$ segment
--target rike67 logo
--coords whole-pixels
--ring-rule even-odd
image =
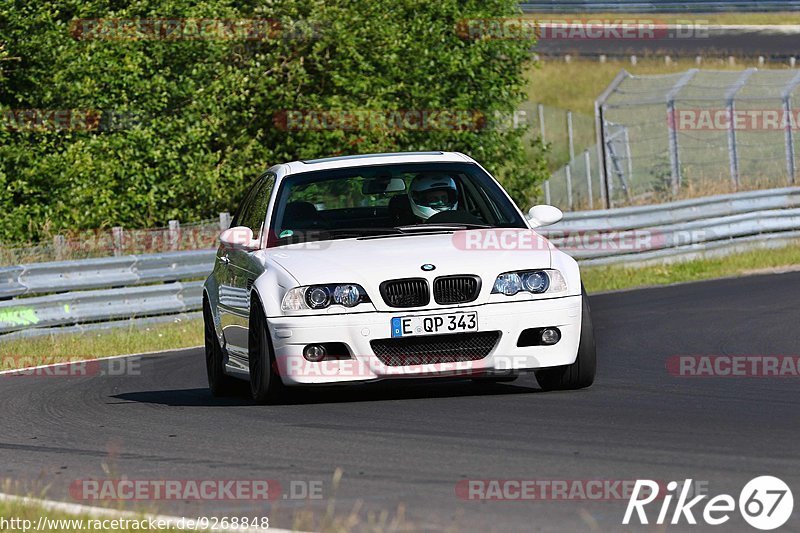
[[[794,502],[792,493],[788,485],[780,479],[772,476],[760,476],[749,481],[740,492],[738,500],[738,509],[745,521],[753,527],[760,530],[773,530],[785,524],[792,514]],[[707,525],[722,525],[730,520],[732,513],[736,511],[737,502],[732,495],[722,494],[712,497],[702,504],[709,495],[703,494],[690,498],[691,480],[686,480],[681,486],[674,480],[667,484],[667,493],[663,498],[655,523],[661,525],[668,523],[674,525],[683,522],[694,525],[698,523],[696,513]],[[659,484],[652,480],[637,480],[630,498],[621,524],[629,525],[635,511],[639,524],[650,524],[645,507],[659,497]],[[671,505],[677,495],[677,500],[670,516]]]

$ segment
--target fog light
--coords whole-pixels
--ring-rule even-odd
[[[303,351],[303,355],[305,359],[311,362],[321,362],[325,358],[326,354],[326,350],[324,346],[317,344],[312,344],[306,346]]]
[[[541,332],[541,338],[542,344],[547,345],[551,345],[555,344],[559,341],[561,336],[560,331],[556,328],[544,328]]]

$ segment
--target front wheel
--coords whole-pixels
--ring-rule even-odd
[[[596,370],[596,351],[590,309],[587,295],[582,285],[582,319],[579,346],[575,362],[569,365],[547,368],[535,371],[535,375],[541,388],[548,391],[553,390],[571,390],[589,387],[594,381]]]
[[[266,319],[260,303],[254,295],[252,299],[250,315],[248,345],[249,373],[251,396],[254,401],[260,404],[277,403],[283,393],[283,384],[277,370],[277,366],[273,352]]]

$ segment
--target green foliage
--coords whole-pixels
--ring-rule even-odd
[[[190,221],[234,209],[245,188],[268,166],[288,160],[377,151],[456,150],[472,155],[509,186],[512,195],[525,209],[547,169],[529,165],[520,130],[493,128],[462,131],[419,131],[411,129],[288,131],[276,126],[275,117],[288,110],[477,110],[488,115],[512,113],[523,99],[523,70],[532,42],[494,39],[464,40],[455,31],[460,19],[513,16],[518,8],[516,0],[373,0],[282,0],[270,3],[241,0],[142,0],[126,3],[97,0],[55,0],[51,2],[0,1],[0,116],[5,117],[0,128],[0,241],[34,241],[48,232],[120,225],[131,228],[162,225],[171,218]],[[290,35],[261,40],[75,39],[69,30],[74,19],[123,18],[277,19]],[[104,126],[113,117],[111,131],[15,131],[8,126],[9,110],[100,110]],[[2,53],[19,60],[3,61]]]

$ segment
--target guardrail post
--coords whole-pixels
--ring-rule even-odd
[[[170,220],[168,233],[169,249],[174,251],[178,250],[179,246],[180,232],[180,224],[178,220]]]
[[[224,231],[230,228],[231,221],[231,217],[230,213],[226,212],[221,212],[223,213],[219,213],[219,227],[220,231]]]
[[[117,226],[112,228],[112,232],[113,250],[114,256],[121,256],[123,252],[123,237],[124,239],[123,231],[123,227]]]

